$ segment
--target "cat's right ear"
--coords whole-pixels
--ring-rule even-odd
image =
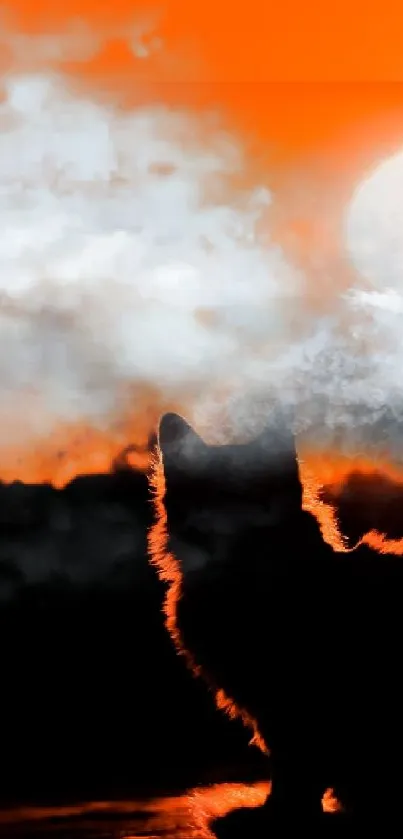
[[[193,469],[202,464],[205,459],[208,448],[202,439],[184,419],[180,415],[173,413],[166,413],[160,420],[158,431],[158,443],[163,459],[165,465],[169,467],[176,466],[179,470]]]

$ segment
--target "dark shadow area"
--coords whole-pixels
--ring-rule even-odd
[[[218,712],[203,680],[194,678],[176,654],[160,615],[164,588],[147,559],[146,533],[153,520],[146,476],[122,466],[109,475],[80,476],[60,491],[46,485],[0,485],[0,624],[2,655],[0,796],[3,807],[12,803],[131,798],[213,782],[265,778],[276,771],[292,791],[293,807],[333,785],[349,807],[363,808],[379,800],[377,820],[394,799],[401,801],[402,697],[400,682],[403,565],[400,557],[379,557],[366,549],[336,558],[323,543],[314,519],[301,512],[299,488],[295,484],[290,504],[289,485],[295,478],[294,470],[254,478],[254,487],[231,483],[225,496],[225,461],[220,461],[214,480],[180,489],[171,502],[170,515],[178,534],[195,545],[199,554],[214,554],[214,563],[193,574],[181,604],[181,619],[186,629],[186,642],[216,682],[256,715],[268,740],[281,740],[279,765],[275,768],[258,750],[247,746],[249,736],[242,725]],[[374,526],[394,537],[401,536],[401,489],[383,479],[352,477],[336,500],[342,528],[352,541]],[[201,512],[207,496],[210,504],[207,528],[189,520],[189,508]],[[217,541],[217,521],[224,522],[224,537]],[[281,765],[282,751],[290,758],[287,770]],[[237,831],[232,815],[231,836]],[[270,523],[263,517],[276,511]]]
[[[124,797],[186,787],[198,782],[259,774],[262,763],[258,751],[248,748],[246,731],[216,712],[213,700],[201,682],[193,678],[175,652],[164,627],[161,613],[162,587],[147,560],[146,535],[152,518],[146,476],[124,468],[114,474],[78,477],[63,490],[17,483],[0,486],[0,631],[2,642],[0,704],[2,724],[0,775],[0,794],[3,804],[15,802]]]
[[[366,475],[357,471],[349,475],[341,488],[325,487],[322,493],[322,500],[332,505],[337,509],[340,527],[352,546],[363,536],[371,530],[386,534],[392,539],[402,538],[403,530],[403,484],[378,473]]]

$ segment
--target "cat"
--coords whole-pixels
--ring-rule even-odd
[[[167,627],[177,648],[194,672],[203,678],[215,694],[217,705],[233,716],[240,716],[253,733],[253,739],[270,757],[271,792],[265,809],[274,819],[321,819],[323,793],[332,786],[348,812],[383,820],[386,812],[396,815],[402,773],[399,761],[403,740],[400,679],[402,559],[376,555],[364,546],[348,553],[337,553],[324,541],[316,518],[303,509],[301,484],[294,438],[285,424],[268,427],[255,441],[241,445],[209,446],[184,419],[175,413],[161,417],[151,480],[156,518],[149,535],[150,560],[167,586],[164,608]]]

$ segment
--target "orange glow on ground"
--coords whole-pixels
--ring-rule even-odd
[[[250,785],[236,784],[225,784],[215,785],[205,789],[191,791],[189,795],[189,805],[196,836],[202,839],[214,839],[214,835],[208,825],[215,819],[226,815],[237,808],[246,807],[254,808],[263,805],[270,790],[270,784],[262,782]]]
[[[230,783],[192,789],[181,795],[153,798],[146,800],[124,801],[95,801],[57,807],[21,807],[10,809],[3,809],[0,813],[0,825],[11,828],[17,825],[28,830],[32,826],[36,830],[40,823],[44,834],[54,826],[55,819],[72,820],[72,834],[80,823],[80,819],[85,819],[85,828],[99,830],[107,827],[111,818],[114,829],[119,828],[119,833],[127,839],[136,839],[139,835],[162,836],[166,839],[210,839],[209,823],[214,819],[226,815],[234,809],[240,807],[256,807],[264,803],[270,788],[268,782],[259,782],[251,784]]]
[[[215,819],[222,817],[234,810],[240,808],[255,808],[263,805],[270,791],[270,783],[262,782],[249,785],[235,784],[216,785],[206,789],[192,791],[189,797],[191,804],[192,820],[196,828],[200,833],[195,833],[202,839],[214,839],[214,835],[209,828],[209,824]],[[324,812],[333,813],[340,812],[340,805],[333,794],[333,790],[329,789],[325,793],[322,800],[322,805]]]
[[[86,830],[94,829],[94,836],[104,829],[118,830],[120,835],[126,839],[137,839],[141,836],[160,836],[166,839],[215,839],[209,826],[214,819],[222,817],[239,808],[254,808],[263,805],[270,791],[270,782],[256,782],[251,784],[225,783],[192,789],[180,795],[130,801],[95,801],[55,807],[38,807],[26,806],[0,810],[0,825],[14,835],[14,829],[27,831],[23,835],[30,835],[31,831],[37,835],[39,825],[43,835],[53,832],[55,821],[62,824],[64,820],[71,820],[71,835],[84,824]],[[336,812],[339,808],[330,789],[323,798],[322,803],[325,812]]]

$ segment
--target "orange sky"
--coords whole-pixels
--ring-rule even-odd
[[[302,3],[297,0],[283,0],[277,3],[252,0],[246,4],[220,0],[204,0],[200,3],[193,3],[188,0],[159,0],[155,3],[124,0],[67,0],[63,3],[53,3],[48,0],[14,0],[9,5],[19,23],[33,28],[54,27],[73,17],[85,18],[93,24],[109,27],[132,20],[135,15],[155,10],[161,18],[161,34],[173,50],[179,53],[190,48],[199,53],[200,63],[190,70],[192,79],[220,82],[271,81],[403,81],[402,31],[403,13],[399,0],[386,0],[382,3],[366,0],[341,0],[325,3],[320,0],[312,0]]]
[[[399,145],[403,132],[403,8],[398,0],[381,3],[361,0],[330,2],[286,0],[276,3],[253,0],[246,4],[220,0],[204,0],[200,3],[187,0],[158,0],[133,3],[128,0],[66,0],[60,4],[42,0],[12,0],[7,5],[9,19],[15,29],[31,33],[59,31],[76,20],[85,23],[95,32],[101,31],[108,36],[100,53],[88,62],[67,66],[70,72],[76,71],[102,86],[113,84],[126,99],[154,99],[201,107],[219,106],[230,122],[257,144],[254,151],[262,163],[268,155],[271,162],[288,164],[314,156],[318,165],[322,161],[321,177],[330,170],[362,167],[386,151]],[[150,26],[142,41],[147,45],[155,35],[162,39],[162,49],[153,51],[147,60],[136,58],[122,38],[123,33],[144,22]],[[4,55],[0,60],[4,67],[8,63]]]
[[[362,0],[330,2],[286,0],[276,3],[252,0],[248,4],[213,0],[192,3],[187,0],[158,0],[133,3],[128,0],[66,0],[62,3],[51,3],[47,0],[13,0],[6,5],[14,28],[27,32],[57,31],[77,20],[110,35],[101,53],[83,65],[69,67],[102,84],[113,83],[131,98],[141,96],[201,106],[219,105],[236,125],[263,144],[278,159],[288,160],[306,154],[322,152],[331,146],[334,164],[344,164],[340,143],[349,146],[351,156],[353,137],[358,141],[358,155],[367,150],[395,146],[403,135],[403,8],[398,1],[377,3]],[[155,34],[162,39],[163,49],[152,53],[146,61],[135,58],[120,36],[143,21],[150,26],[143,40],[146,45]]]

